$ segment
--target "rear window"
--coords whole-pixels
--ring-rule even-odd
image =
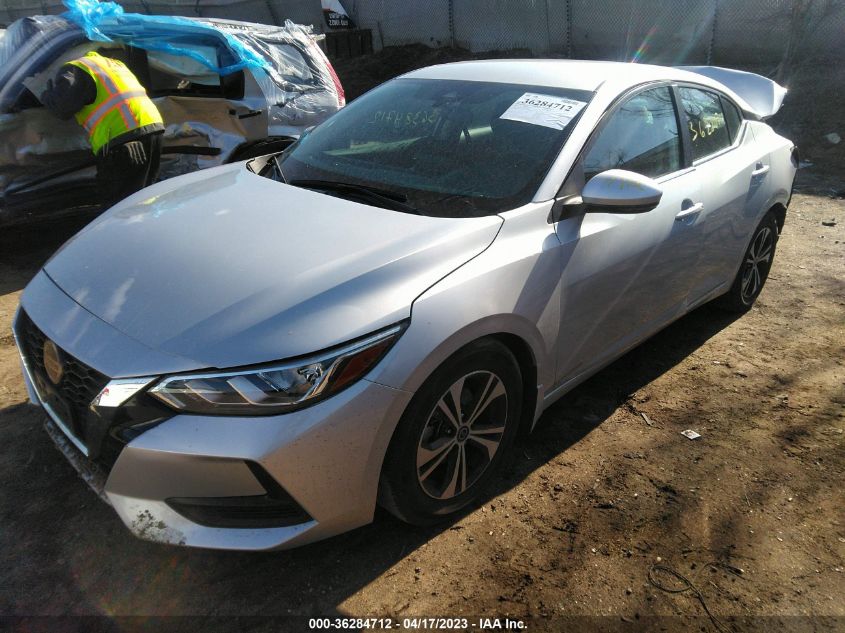
[[[295,46],[291,44],[265,41],[267,48],[266,52],[272,57],[271,61],[278,74],[286,81],[296,84],[314,84],[318,83],[301,51]]]
[[[732,143],[719,95],[715,93],[698,89],[682,87],[680,91],[682,105],[687,117],[687,121],[692,147],[693,159],[697,160],[706,157],[729,147]]]

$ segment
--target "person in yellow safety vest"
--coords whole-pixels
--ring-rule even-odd
[[[80,58],[64,64],[41,96],[41,102],[60,119],[68,120],[73,116],[86,131],[97,162],[97,183],[99,196],[104,208],[109,207],[138,190],[155,182],[158,176],[164,125],[161,115],[134,74],[121,62],[92,51]]]

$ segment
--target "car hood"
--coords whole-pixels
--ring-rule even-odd
[[[280,183],[255,175],[240,164],[212,169],[160,183],[131,196],[92,223],[70,241],[45,265],[45,272],[74,301],[116,329],[148,347],[193,360],[198,367],[228,367],[273,361],[307,354],[350,340],[409,317],[412,301],[424,291],[490,245],[504,220],[497,216],[468,219],[433,218],[380,209]]]

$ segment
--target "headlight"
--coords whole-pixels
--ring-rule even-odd
[[[338,392],[364,376],[384,355],[401,335],[405,325],[397,325],[345,346],[324,352],[303,360],[240,371],[206,373],[166,377],[148,392],[175,409],[203,414],[230,415],[271,415],[307,406]]]

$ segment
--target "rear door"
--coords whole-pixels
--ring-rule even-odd
[[[630,96],[605,117],[564,185],[563,193],[580,192],[583,184],[596,174],[609,169],[626,169],[654,178],[663,190],[662,200],[656,209],[640,214],[589,212],[566,217],[557,223],[556,231],[562,244],[563,278],[558,367],[558,384],[567,383],[616,357],[679,315],[690,288],[689,274],[698,258],[698,240],[695,226],[700,200],[700,183],[696,170],[686,166],[679,119],[672,87],[663,86],[645,89]]]
[[[740,111],[728,98],[711,89],[688,85],[677,88],[694,167],[701,177],[703,209],[696,223],[701,235],[701,253],[692,276],[692,284],[688,300],[689,305],[698,304],[724,289],[734,279],[739,259],[747,246],[747,240],[752,231],[767,197],[766,192],[769,167],[769,156],[758,148],[750,128],[744,122]]]

